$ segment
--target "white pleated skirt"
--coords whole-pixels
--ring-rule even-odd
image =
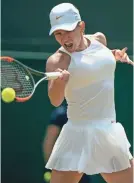
[[[104,121],[98,120],[100,121],[81,121],[73,122],[69,121],[64,125],[60,134],[55,144],[51,155],[46,165],[46,168],[64,171],[77,171],[80,173],[82,172],[86,174],[91,175],[101,173],[110,173],[120,171],[126,169],[131,166],[129,160],[133,158],[129,150],[130,146],[125,132],[123,126],[119,123],[113,123],[109,120],[102,120]]]

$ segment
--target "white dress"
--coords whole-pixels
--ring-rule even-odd
[[[90,39],[91,43],[88,48],[80,52],[75,52],[71,54],[62,48],[60,50],[70,55],[71,57],[71,62],[69,67],[70,77],[69,81],[66,87],[65,93],[65,97],[67,101],[68,105],[67,114],[68,118],[68,122],[64,125],[60,134],[55,144],[51,155],[46,165],[46,168],[59,170],[66,171],[76,171],[85,173],[90,175],[94,174],[103,173],[109,173],[118,171],[123,170],[131,166],[129,161],[132,157],[129,150],[130,144],[127,139],[123,126],[119,123],[111,122],[116,120],[116,116],[114,98],[114,78],[116,63],[115,59],[111,51],[106,47],[99,42],[87,35],[87,39]]]

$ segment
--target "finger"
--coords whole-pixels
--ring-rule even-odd
[[[64,69],[63,72],[66,73],[68,71]]]
[[[62,71],[61,74],[58,78],[63,79],[64,75]]]
[[[60,77],[59,75],[57,79],[62,79],[63,77],[63,73],[62,75],[63,70],[59,68],[58,68],[54,71],[59,72],[61,73]]]
[[[120,60],[121,60],[125,59],[123,58],[126,53],[126,52],[128,48],[126,47],[121,50],[117,52],[120,56],[121,57]]]
[[[126,52],[121,59],[122,62],[128,62],[129,60],[129,58]]]
[[[116,58],[120,60],[124,54],[123,55],[121,50],[116,50],[115,54]]]
[[[125,55],[125,52],[129,49],[126,47],[121,50],[123,55],[124,53]]]
[[[59,68],[57,68],[56,71],[62,72],[63,70]]]

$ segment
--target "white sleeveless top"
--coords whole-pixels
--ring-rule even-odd
[[[90,35],[85,35],[91,42],[90,46],[84,50],[79,52],[69,53],[61,46],[60,51],[67,53],[71,56],[71,61],[68,70],[70,73],[70,78],[65,90],[65,96],[68,106],[67,113],[68,119],[72,121],[85,120],[89,121],[90,120],[105,120],[103,119],[115,120],[116,118],[115,110],[114,95],[114,75],[116,64],[115,58],[110,50],[102,44],[89,36]]]

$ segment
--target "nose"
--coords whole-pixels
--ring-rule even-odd
[[[66,31],[63,36],[63,41],[66,42],[70,39],[70,32]]]

